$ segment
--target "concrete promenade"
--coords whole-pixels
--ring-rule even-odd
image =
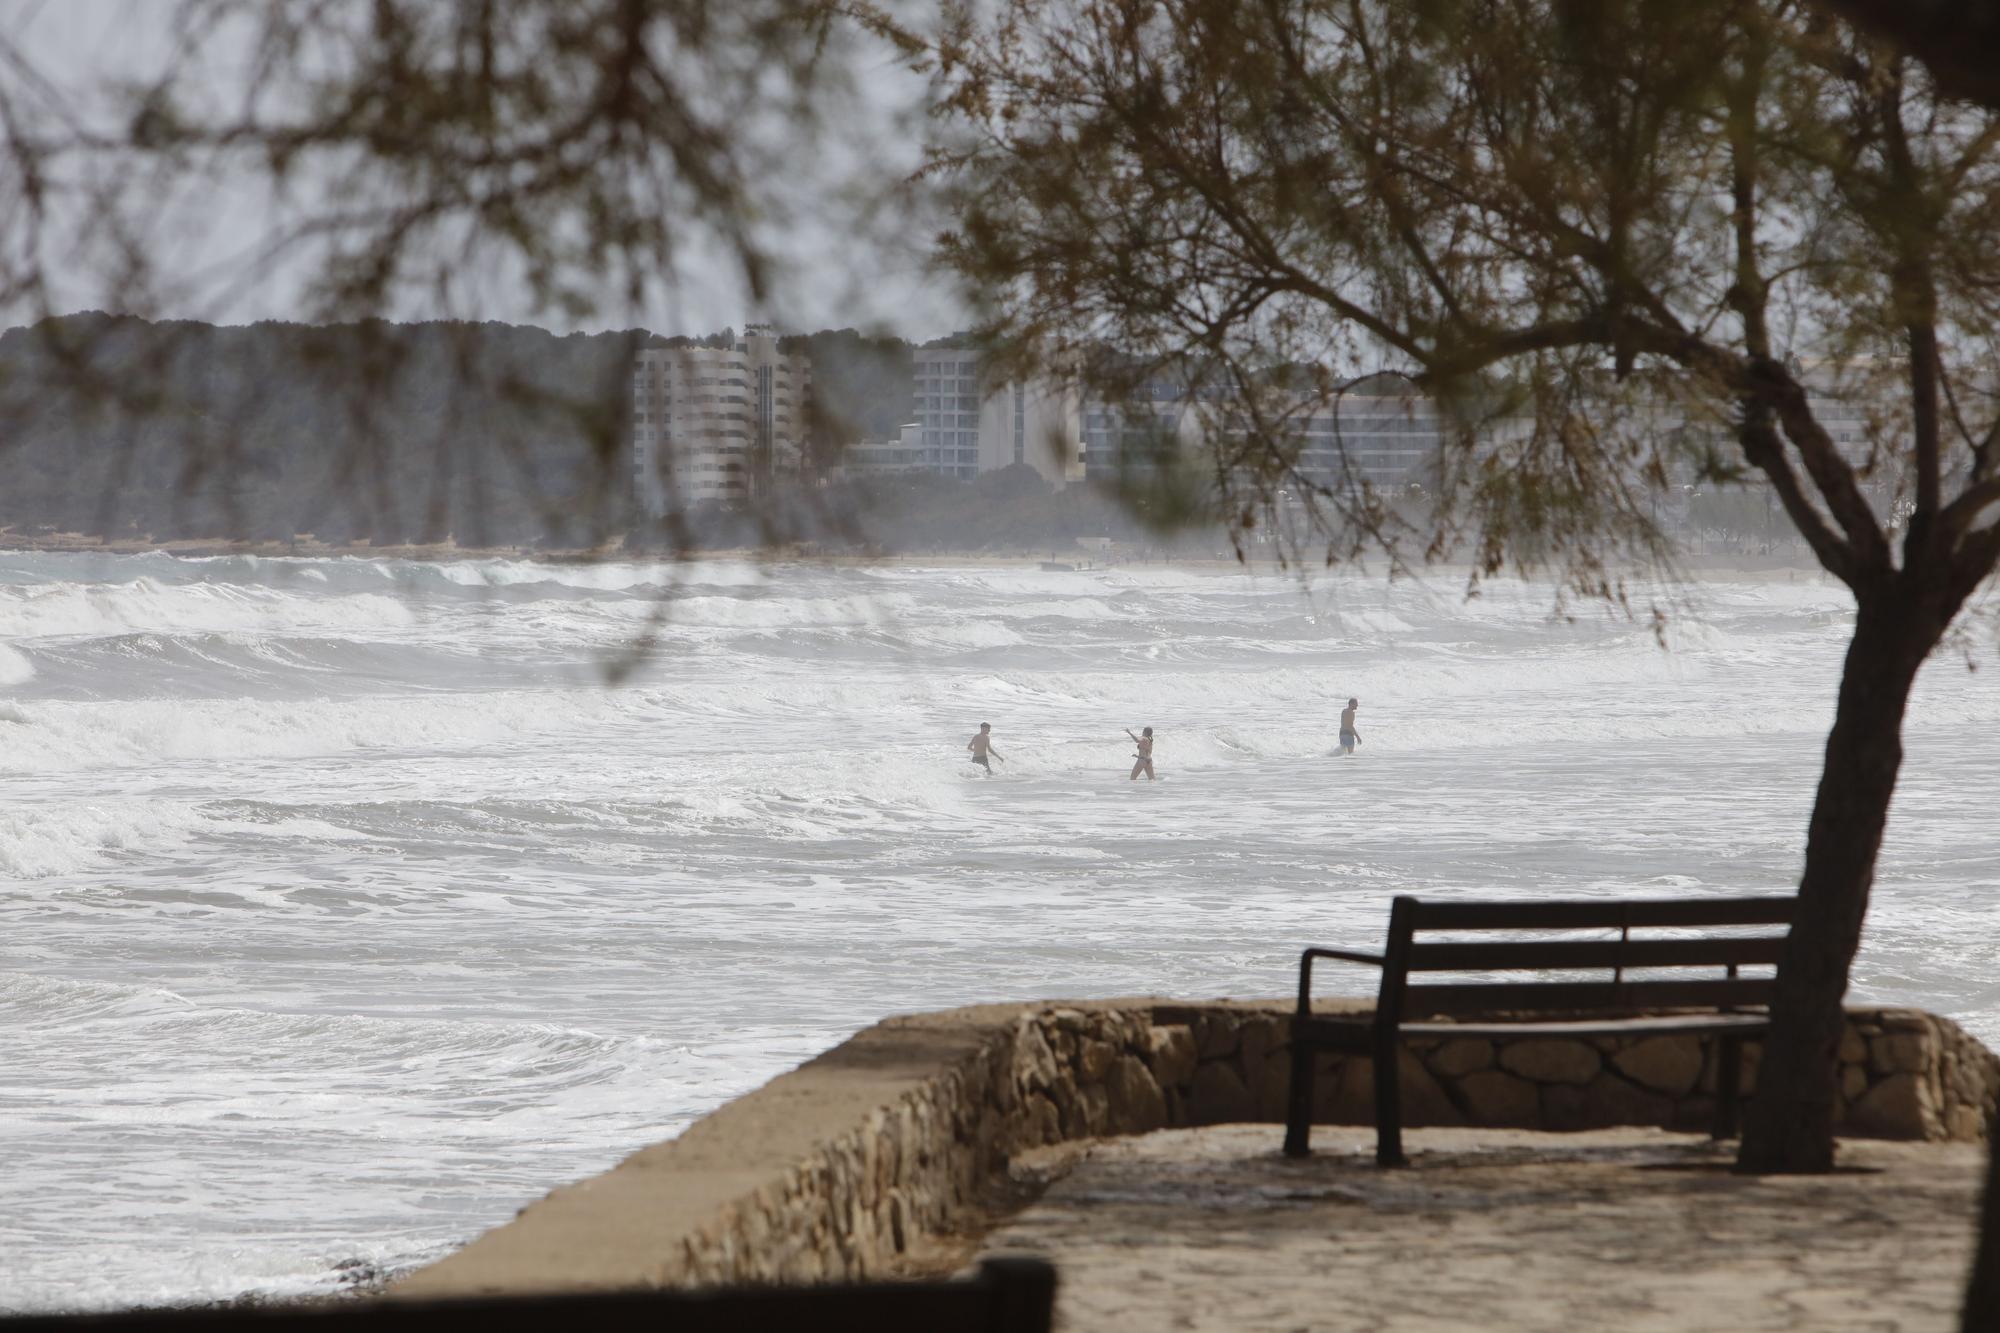
[[[1313,1157],[1300,1164],[1281,1158],[1291,1015],[1282,1003],[1142,999],[982,1006],[888,1019],[599,1176],[561,1188],[470,1245],[392,1286],[391,1298],[945,1276],[986,1248],[1045,1252],[1061,1267],[1066,1328],[1263,1330],[1796,1329],[1950,1329],[1968,1256],[1987,1118],[2000,1091],[2000,1060],[1950,1021],[1907,1010],[1851,1009],[1841,1051],[1842,1175],[1755,1180],[1729,1174],[1729,1153],[1686,1131],[1708,1123],[1715,1053],[1695,1038],[1459,1039],[1412,1043],[1399,1058],[1416,1167],[1384,1173],[1373,1167],[1366,1057],[1321,1057]]]
[[[1973,1242],[1984,1149],[1970,1143],[1843,1142],[1840,1173],[1825,1177],[1740,1178],[1727,1171],[1731,1148],[1696,1136],[1633,1128],[1560,1135],[1499,1129],[1415,1131],[1411,1170],[1382,1172],[1371,1164],[1372,1133],[1347,1127],[1323,1130],[1311,1160],[1282,1159],[1274,1126],[1227,1124],[1089,1144],[1039,1200],[985,1237],[980,1254],[1045,1254],[1060,1266],[1057,1328],[1072,1333],[1298,1333],[1432,1333],[1618,1330],[1622,1333],[1953,1331]]]

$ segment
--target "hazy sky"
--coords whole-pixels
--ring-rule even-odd
[[[713,257],[713,247],[689,246],[696,259],[674,285],[632,310],[613,300],[595,317],[574,322],[533,308],[523,288],[504,273],[468,274],[465,288],[448,311],[412,302],[392,313],[404,320],[442,315],[536,323],[558,328],[644,327],[665,333],[704,331],[762,316],[794,328],[869,326],[923,340],[962,325],[965,316],[946,285],[925,272],[924,256],[938,224],[898,188],[918,160],[910,113],[922,95],[922,83],[881,49],[859,73],[864,99],[856,114],[830,126],[831,142],[768,183],[771,202],[799,219],[773,238],[788,268],[770,309],[750,311],[734,267]],[[249,180],[202,187],[147,202],[148,243],[182,281],[148,313],[233,323],[299,317],[303,268],[296,262],[246,280],[249,264],[286,214],[267,188]],[[158,70],[171,51],[176,0],[0,0],[0,29],[67,96]],[[88,256],[58,247],[47,254],[57,310],[122,307],[120,290]],[[871,235],[834,196],[838,189],[856,191],[886,205]],[[16,324],[28,316],[22,309],[4,309],[0,324]],[[218,96],[228,93],[226,70],[216,81]]]

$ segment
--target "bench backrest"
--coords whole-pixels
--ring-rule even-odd
[[[1797,905],[1794,896],[1782,897],[1441,902],[1398,896],[1392,908],[1377,1012],[1393,1018],[1503,1012],[1548,1013],[1631,1011],[1676,1008],[1726,1009],[1769,1005],[1776,984],[1770,975],[1742,976],[1741,968],[1775,966]],[[1431,980],[1447,973],[1528,973],[1519,977]]]

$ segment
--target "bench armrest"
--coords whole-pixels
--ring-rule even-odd
[[[1356,951],[1314,948],[1306,948],[1301,955],[1297,1013],[1302,1017],[1310,1013],[1310,993],[1312,964],[1316,957],[1380,967],[1385,963],[1382,955]]]

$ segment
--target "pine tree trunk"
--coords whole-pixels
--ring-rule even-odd
[[[1943,591],[1919,588],[1907,573],[1889,577],[1859,595],[1859,615],[1845,661],[1836,714],[1810,824],[1797,914],[1784,949],[1754,1098],[1748,1103],[1737,1170],[1755,1173],[1812,1173],[1832,1169],[1838,1047],[1844,1031],[1843,1001],[1869,900],[1874,868],[1902,757],[1900,733],[1908,695],[1918,669],[1950,619],[1937,614]]]

